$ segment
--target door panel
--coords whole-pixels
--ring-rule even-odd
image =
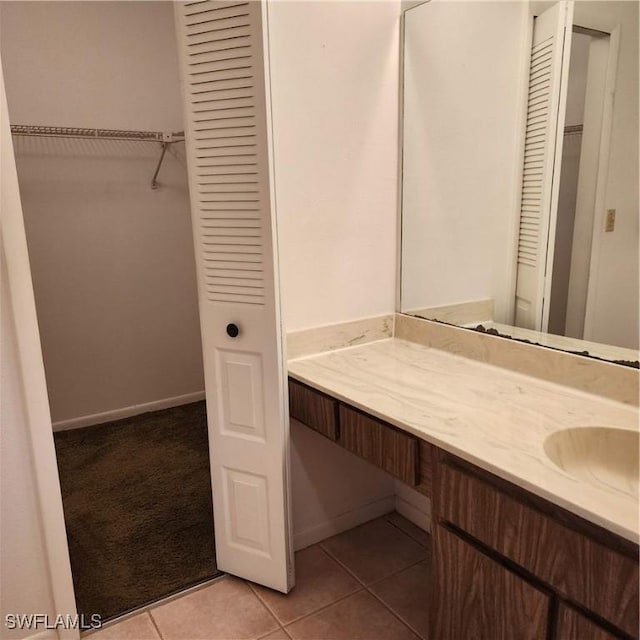
[[[573,9],[573,2],[561,1],[534,19],[530,64],[526,129],[517,259],[516,294],[514,325],[546,332],[549,312],[545,299],[549,299],[551,279],[544,276],[552,271],[555,230],[565,114]]]
[[[217,350],[217,371],[221,381],[222,393],[220,400],[220,406],[222,410],[219,420],[224,434],[230,436],[242,437],[265,442],[263,393],[262,376],[262,358],[260,353],[241,353],[233,351]]]
[[[207,0],[177,4],[175,10],[185,113],[185,131],[202,334],[214,506],[217,563],[221,570],[285,592],[293,586],[293,559],[291,546],[288,488],[288,423],[283,348],[280,316],[270,148],[270,122],[263,20],[264,2],[223,2]]]

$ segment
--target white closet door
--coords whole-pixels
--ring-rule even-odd
[[[573,2],[561,1],[534,19],[530,64],[523,178],[518,245],[515,312],[515,325],[532,329],[547,331],[551,282],[560,176],[572,27]]]
[[[221,570],[287,593],[294,584],[288,493],[288,426],[286,380],[281,331],[270,151],[270,120],[263,24],[265,7],[263,2],[221,2],[208,0],[176,4],[176,18],[185,108],[185,129],[193,228],[197,266],[213,491],[217,564]]]

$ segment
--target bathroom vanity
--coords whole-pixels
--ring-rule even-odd
[[[610,457],[637,444],[637,408],[396,338],[392,338],[354,347],[289,361],[290,416],[432,498],[433,599],[429,603],[433,638],[554,638],[566,640],[638,638],[638,519],[637,466],[610,473]],[[596,440],[593,448],[582,443],[583,438]],[[610,434],[622,444],[609,444]],[[616,427],[610,433],[600,427]]]

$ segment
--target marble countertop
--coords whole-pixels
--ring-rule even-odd
[[[290,376],[388,422],[634,542],[639,542],[638,498],[604,483],[578,480],[553,464],[543,451],[546,436],[563,429],[588,426],[613,427],[637,431],[639,414],[637,408],[397,338],[390,338],[362,345],[290,360],[288,366]]]

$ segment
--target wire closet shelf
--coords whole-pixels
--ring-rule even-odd
[[[31,125],[17,125],[11,125],[11,135],[22,136],[76,139],[111,140],[153,142],[161,143],[161,154],[151,182],[151,189],[157,189],[158,185],[157,178],[168,147],[175,142],[184,142],[184,131],[171,132],[86,128]]]

